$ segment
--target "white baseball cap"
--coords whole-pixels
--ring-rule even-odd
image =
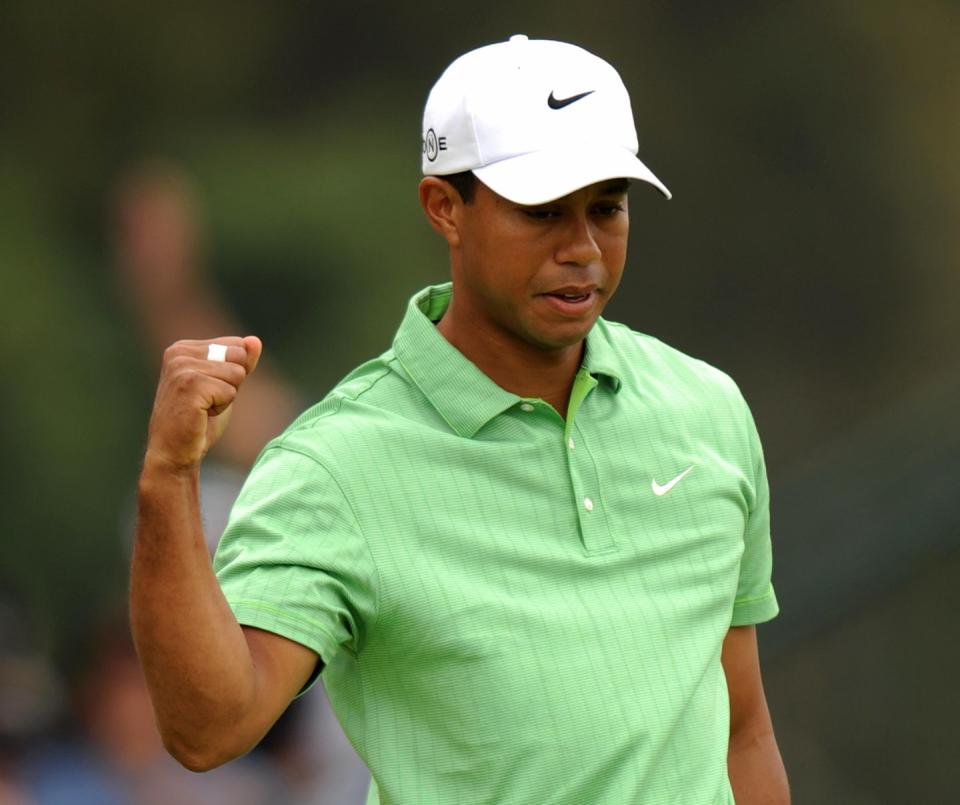
[[[670,199],[670,190],[637,158],[638,142],[628,93],[617,71],[607,62],[575,45],[514,35],[509,41],[485,46],[464,54],[449,65],[433,87],[427,99],[423,119],[422,170],[425,175],[445,175],[470,170],[498,195],[520,204],[540,204],[599,181],[624,177],[649,182]]]

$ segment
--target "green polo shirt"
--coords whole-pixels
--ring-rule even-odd
[[[726,769],[729,706],[719,652],[729,626],[759,623],[777,614],[771,571],[767,485],[760,445],[747,405],[728,376],[645,335],[600,318],[589,334],[565,420],[544,400],[517,396],[496,385],[434,328],[450,300],[450,285],[431,287],[413,297],[390,351],[356,369],[263,451],[238,500],[214,562],[225,594],[241,623],[278,633],[312,648],[324,662],[323,679],[343,729],[372,772],[371,803],[591,805],[595,803],[732,803]]]

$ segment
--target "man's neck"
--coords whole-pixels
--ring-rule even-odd
[[[519,340],[499,331],[458,326],[455,312],[450,306],[436,327],[446,339],[498,385],[520,397],[539,398],[549,403],[565,418],[571,389],[583,356],[584,342],[553,350],[543,349]]]

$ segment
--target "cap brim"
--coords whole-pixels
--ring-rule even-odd
[[[659,179],[629,150],[617,147],[598,148],[590,144],[534,152],[506,159],[472,170],[479,179],[496,193],[518,204],[531,205],[551,201],[594,183],[617,178],[639,179],[656,187],[668,200],[672,194]]]

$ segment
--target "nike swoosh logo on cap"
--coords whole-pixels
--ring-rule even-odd
[[[666,494],[684,478],[695,467],[692,465],[671,480],[666,484],[662,486],[657,483],[654,478],[651,482],[651,486],[653,493],[657,496],[662,496]]]
[[[595,90],[592,90],[562,99],[556,99],[552,91],[547,101],[549,107],[554,110],[561,109],[595,92]]]

